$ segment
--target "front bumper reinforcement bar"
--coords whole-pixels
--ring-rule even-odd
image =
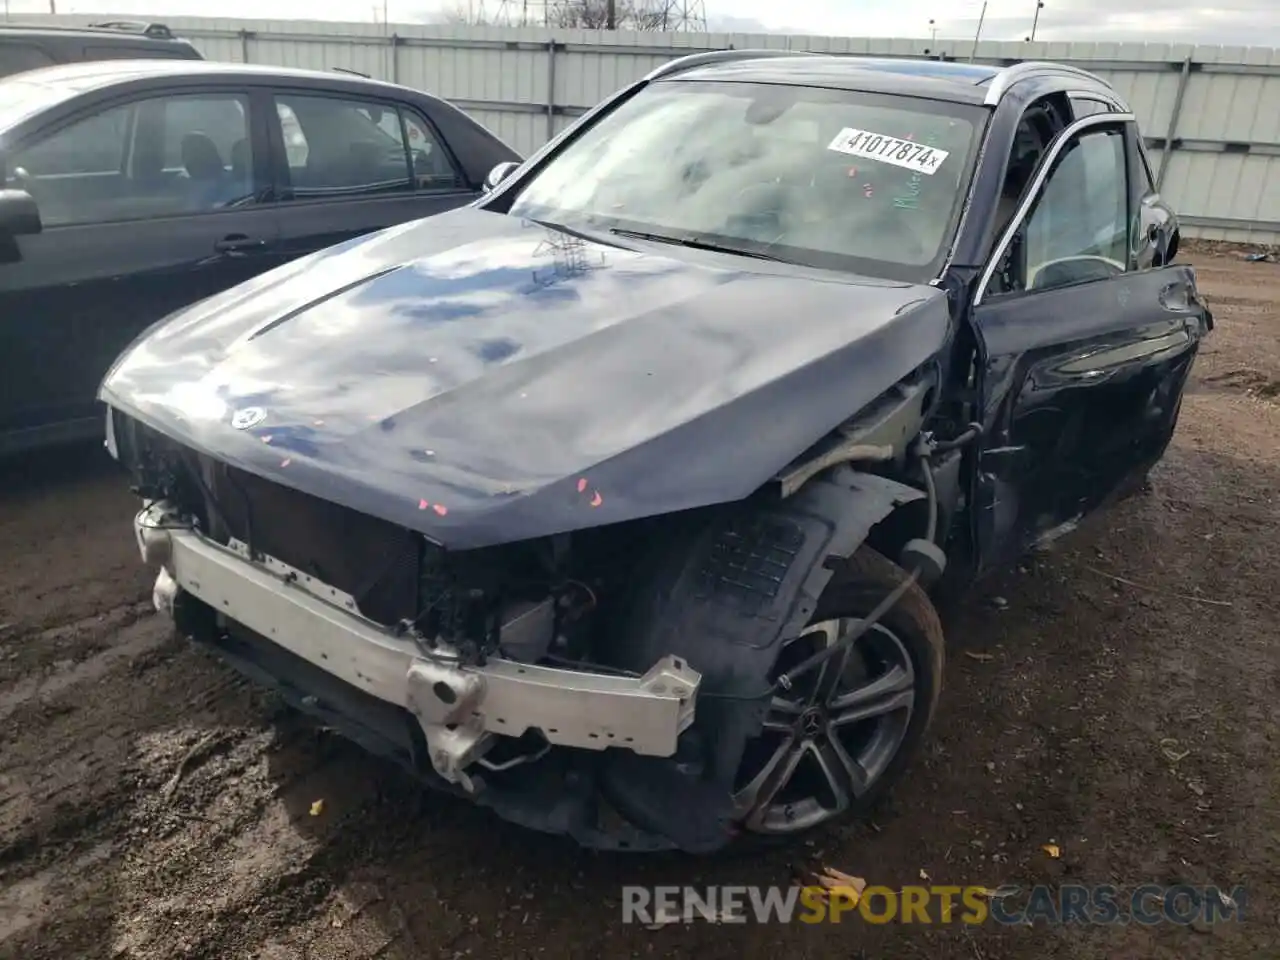
[[[413,635],[400,635],[359,615],[352,598],[270,558],[250,559],[240,544],[220,545],[180,521],[168,505],[157,502],[135,516],[135,532],[144,561],[160,568],[153,597],[158,611],[171,613],[179,590],[191,594],[213,610],[359,690],[408,710],[421,724],[433,767],[444,779],[473,790],[466,768],[483,755],[498,736],[516,737],[535,729],[552,745],[599,751],[614,746],[645,756],[666,757],[675,754],[679,735],[692,724],[701,676],[678,657],[664,656],[642,676],[617,676],[489,658],[483,666],[465,665],[450,657],[448,649],[429,650]]]

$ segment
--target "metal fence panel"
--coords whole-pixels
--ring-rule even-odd
[[[319,69],[342,68],[423,89],[454,101],[522,153],[531,153],[583,111],[670,58],[698,50],[761,47],[845,54],[916,56],[935,54],[998,63],[1038,58],[1075,63],[1109,81],[1130,101],[1150,142],[1151,160],[1160,172],[1163,190],[1181,213],[1188,236],[1280,243],[1280,51],[1272,48],[1119,43],[1048,43],[944,41],[910,39],[696,33],[671,34],[448,25],[350,23],[179,17],[165,21],[212,59]],[[82,23],[110,18],[103,14],[23,17],[30,22]]]

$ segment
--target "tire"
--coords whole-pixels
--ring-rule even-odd
[[[909,764],[932,720],[941,690],[944,661],[944,636],[938,614],[925,592],[914,583],[880,621],[855,641],[840,668],[819,669],[797,680],[786,711],[771,709],[765,728],[745,752],[734,790],[742,812],[741,833],[735,847],[797,837],[866,815]],[[908,574],[872,548],[863,545],[835,575],[823,593],[809,627],[800,637],[783,645],[773,677],[795,665],[817,646],[830,643],[841,633],[827,625],[866,617]],[[909,704],[858,720],[861,710],[904,702],[907,698],[897,690],[910,689]],[[789,765],[795,770],[788,782],[779,786],[768,804],[758,802]],[[797,704],[812,697],[822,698],[825,687],[833,691],[830,700],[816,710],[812,705],[796,715]],[[817,784],[814,801],[788,799],[804,792],[804,779]],[[841,801],[832,785],[841,778],[852,786]],[[771,762],[777,775],[761,787],[760,775]],[[873,775],[858,784],[849,772],[854,767]],[[858,699],[873,689],[885,693],[882,699],[862,701]],[[775,743],[789,742],[792,746],[782,761]],[[830,802],[824,806],[818,794],[829,785]],[[796,722],[789,735],[781,728],[794,718]],[[834,666],[843,659],[837,654],[826,663]],[[814,732],[821,723],[827,724],[824,732]]]

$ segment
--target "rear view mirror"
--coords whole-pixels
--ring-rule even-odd
[[[0,189],[0,236],[15,237],[42,233],[42,222],[35,199],[27,191],[16,189]]]
[[[516,162],[508,161],[500,163],[493,167],[485,179],[483,185],[483,192],[487,194],[493,190],[521,165]]]

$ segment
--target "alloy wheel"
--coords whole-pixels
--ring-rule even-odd
[[[745,829],[764,834],[789,834],[808,830],[845,813],[874,787],[904,743],[915,704],[916,672],[904,643],[889,629],[879,622],[843,651],[799,679],[792,690],[772,697],[760,736],[749,745],[740,768],[735,803]],[[834,645],[861,621],[842,617],[813,624],[783,648],[774,672],[775,677],[821,648]]]

